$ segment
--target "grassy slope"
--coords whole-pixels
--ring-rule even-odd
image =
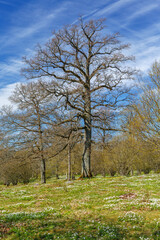
[[[160,239],[160,175],[148,175],[129,177],[108,177],[104,178],[100,177],[83,180],[78,180],[68,183],[63,180],[58,180],[50,179],[46,185],[42,185],[37,183],[31,183],[28,185],[21,185],[6,187],[0,185],[0,239],[22,239],[26,240],[33,239],[98,239]]]

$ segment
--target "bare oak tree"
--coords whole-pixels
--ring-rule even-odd
[[[128,44],[121,44],[119,38],[119,34],[106,34],[103,19],[85,22],[81,18],[78,23],[78,24],[67,26],[54,33],[51,40],[47,42],[44,47],[38,46],[34,57],[30,59],[24,58],[27,67],[21,70],[27,79],[41,78],[43,87],[51,94],[56,94],[58,103],[63,99],[66,108],[76,110],[75,119],[82,119],[81,124],[84,131],[84,148],[82,160],[82,177],[91,177],[91,143],[92,127],[101,127],[93,125],[93,118],[99,119],[99,114],[101,107],[106,108],[115,109],[119,101],[126,100],[127,92],[123,82],[132,78],[133,72],[126,64],[126,63],[133,58],[125,55],[122,51],[129,47]]]
[[[41,182],[46,184],[46,162],[44,150],[46,143],[45,132],[47,124],[49,124],[51,121],[53,125],[53,119],[54,115],[53,113],[56,107],[51,102],[52,98],[51,94],[49,97],[48,93],[41,88],[41,84],[37,83],[33,83],[23,84],[17,85],[13,93],[10,98],[12,103],[16,104],[17,108],[14,112],[9,106],[5,107],[1,110],[3,123],[10,132],[11,136],[13,133],[20,137],[19,142],[19,147],[23,145],[23,141],[26,145],[26,141],[32,142],[33,149],[35,153],[40,160],[41,164]]]

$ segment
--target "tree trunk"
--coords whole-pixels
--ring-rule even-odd
[[[59,179],[59,156],[56,162],[56,179]]]
[[[82,172],[81,177],[92,177],[91,168],[91,106],[90,95],[90,91],[88,90],[85,95],[85,110],[84,125],[85,129],[84,136],[84,149],[82,159]]]
[[[41,124],[40,116],[39,111],[37,111],[38,115],[38,120],[39,136],[39,148],[41,159],[41,183],[46,183],[46,162],[44,156],[43,141],[42,131]]]
[[[46,183],[46,165],[45,160],[42,154],[41,157],[41,183]]]
[[[71,181],[71,146],[69,142],[68,145],[68,175],[67,180],[70,181]]]

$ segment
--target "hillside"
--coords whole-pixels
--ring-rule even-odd
[[[92,179],[80,180],[76,180],[71,182],[67,182],[63,179],[57,180],[53,179],[49,179],[47,184],[40,184],[36,182],[29,183],[28,185],[6,186],[0,185],[0,239],[18,239],[22,240],[37,239],[83,239],[87,240],[94,239],[105,239],[109,240],[114,239],[160,239],[160,175],[156,174],[145,175],[129,177],[96,177]]]

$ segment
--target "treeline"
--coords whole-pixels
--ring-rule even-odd
[[[52,38],[44,47],[38,46],[34,57],[30,59],[24,58],[25,68],[21,70],[23,74],[29,81],[25,84],[18,84],[10,97],[11,106],[4,106],[1,110],[0,127],[1,131],[0,154],[0,181],[7,185],[11,183],[15,185],[19,182],[28,183],[31,179],[40,178],[42,183],[46,182],[47,177],[65,175],[69,181],[79,174],[81,178],[100,174],[113,176],[117,174],[129,176],[135,173],[148,173],[152,170],[158,172],[160,168],[160,71],[160,63],[155,61],[147,77],[140,80],[137,87],[137,81],[136,72],[126,64],[133,59],[122,52],[129,46],[121,43],[117,34],[104,34],[103,20],[84,22],[81,18],[78,24],[65,27],[54,33]]]

